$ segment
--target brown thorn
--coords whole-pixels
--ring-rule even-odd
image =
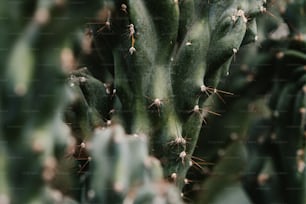
[[[191,156],[192,159],[195,159],[193,161],[197,160],[201,161],[197,163],[199,164],[208,165],[214,165],[214,163],[208,162],[200,158],[195,156]]]
[[[221,116],[221,114],[208,110],[203,110],[205,111],[212,114],[217,116]]]
[[[84,171],[82,171],[89,163],[89,158],[86,159],[88,159],[82,167],[81,165],[81,167],[78,172],[78,173],[82,173]]]
[[[194,165],[193,164],[194,168],[195,168],[201,171],[201,172],[205,172],[204,171],[203,167],[196,162],[192,159],[192,162]]]
[[[226,104],[225,100],[223,99],[221,95],[217,92],[216,93],[217,97],[225,104]]]

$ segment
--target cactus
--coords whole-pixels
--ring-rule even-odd
[[[161,161],[165,176],[171,180],[181,189],[184,185],[185,176],[189,168],[193,165],[192,156],[202,124],[208,114],[220,115],[207,108],[212,102],[209,95],[217,95],[222,99],[222,95],[229,93],[217,89],[217,85],[221,78],[227,74],[230,63],[242,44],[256,41],[256,23],[255,16],[264,10],[262,1],[183,1],[138,1],[105,1],[104,6],[99,13],[99,18],[95,21],[88,23],[89,30],[93,43],[92,56],[100,56],[101,63],[95,65],[90,63],[88,69],[91,73],[106,73],[102,75],[92,75],[104,83],[106,90],[109,96],[107,106],[113,106],[106,111],[88,103],[91,110],[96,110],[106,123],[111,121],[121,123],[128,134],[144,134],[150,137],[150,153],[157,157]],[[78,53],[80,64],[86,65],[86,56]],[[82,135],[84,143],[90,135]],[[174,180],[171,175],[178,175]],[[70,75],[75,77],[75,72]]]
[[[90,202],[97,203],[122,203],[126,202],[139,203],[153,203],[158,201],[165,203],[181,203],[180,194],[174,187],[163,182],[162,171],[159,161],[154,158],[148,156],[147,141],[145,135],[135,135],[131,136],[125,135],[123,128],[117,125],[115,125],[105,129],[97,129],[95,132],[94,137],[90,146],[92,153],[91,167],[93,167],[88,175],[91,177],[90,186],[87,195]]]
[[[229,187],[233,188],[239,184],[239,188],[243,187],[249,200],[244,203],[305,203],[304,186],[305,163],[304,150],[305,124],[304,117],[305,101],[304,97],[305,89],[305,25],[301,23],[305,17],[305,1],[293,1],[289,3],[284,1],[278,1],[269,8],[271,12],[267,16],[263,16],[259,23],[258,33],[261,46],[256,49],[247,49],[245,56],[236,56],[239,60],[231,66],[232,73],[220,87],[227,87],[228,91],[235,93],[234,97],[226,98],[226,104],[217,105],[216,109],[224,110],[223,118],[215,120],[203,128],[198,145],[202,147],[195,152],[195,156],[207,158],[207,162],[215,164],[207,170],[205,168],[206,175],[190,173],[191,179],[197,179],[204,182],[200,189],[196,184],[192,187],[201,197],[200,202],[217,203],[218,197],[223,192],[229,191]],[[246,129],[237,135],[241,142],[246,142],[244,146],[247,151],[247,163],[240,163],[240,171],[230,173],[231,163],[225,163],[233,158],[231,154],[218,155],[218,149],[222,148],[224,150],[232,147],[236,143],[231,140],[230,134],[232,129]],[[227,181],[227,178],[232,178],[231,183],[220,188],[216,183],[220,177]],[[252,104],[257,99],[256,112],[244,108]],[[235,124],[226,128],[216,129],[219,125]],[[245,153],[241,153],[237,158],[244,158]],[[240,115],[249,116],[247,121]],[[218,175],[223,165],[222,176]],[[231,203],[230,196],[227,202]],[[241,195],[237,194],[236,199]],[[253,55],[248,54],[253,52]]]
[[[48,67],[41,66],[41,64],[46,64],[51,62],[43,56],[48,51],[44,48],[49,46],[41,42],[42,38],[34,38],[42,31],[44,22],[34,19],[25,29],[23,35],[13,44],[6,43],[11,54],[4,62],[2,68],[5,67],[2,71],[3,80],[9,81],[1,86],[1,109],[3,110],[1,114],[1,142],[6,145],[2,149],[5,155],[4,164],[1,169],[6,177],[6,183],[2,187],[7,188],[5,194],[2,198],[4,203],[19,203],[23,202],[32,203],[42,202],[53,194],[43,194],[46,187],[44,183],[50,181],[53,177],[57,157],[64,153],[64,148],[69,140],[66,136],[68,129],[61,121],[60,116],[66,102],[64,89],[55,80],[62,80],[62,86],[64,83],[64,76],[52,66]],[[46,86],[36,86],[39,82],[34,79],[39,79],[46,80]],[[36,53],[32,50],[35,45],[46,52]],[[54,96],[58,96],[63,97],[63,102],[56,102]],[[39,8],[38,12],[50,12],[48,8]],[[10,23],[14,23],[14,19],[9,19]]]
[[[252,159],[258,155],[264,155],[268,159],[260,159],[248,167],[247,172],[256,172],[255,174],[246,176],[245,181],[245,186],[253,186],[251,187],[245,187],[256,203],[286,202],[305,203],[304,188],[304,168],[305,164],[304,153],[304,129],[305,123],[304,119],[305,99],[305,66],[306,60],[305,49],[305,25],[298,23],[305,18],[305,1],[295,1],[286,5],[282,4],[279,11],[279,22],[282,22],[278,28],[278,33],[284,25],[288,29],[281,38],[277,38],[272,34],[269,39],[264,41],[265,49],[261,50],[260,55],[265,56],[266,62],[270,63],[271,71],[270,78],[274,77],[272,89],[269,90],[270,95],[269,106],[271,114],[269,121],[270,125],[267,129],[264,138],[263,143],[250,147],[250,158]],[[251,134],[253,138],[260,137],[261,133],[257,133],[251,130]],[[267,188],[257,188],[260,190],[254,190],[258,186],[264,186],[270,188],[270,191],[264,190]],[[286,172],[285,174],[277,173],[279,172]],[[275,49],[272,51],[268,49]]]
[[[5,49],[1,57],[1,102],[1,129],[1,163],[0,167],[1,175],[0,197],[1,203],[75,203],[50,187],[50,183],[54,178],[57,162],[66,152],[66,148],[70,143],[69,128],[62,122],[62,114],[68,101],[68,91],[65,85],[65,76],[60,68],[61,67],[58,49],[62,48],[68,32],[81,23],[85,23],[83,18],[76,15],[77,10],[70,5],[63,5],[59,2],[51,1],[40,1],[34,2],[28,1],[17,5],[6,2],[1,2],[1,16],[8,17],[1,21],[1,27],[6,28],[6,32],[1,32],[1,40]],[[67,8],[75,14],[75,18],[70,21],[69,26],[63,27],[56,19],[65,17]],[[13,9],[20,16],[14,15]],[[57,31],[62,34],[54,35]]]
[[[256,15],[265,12],[265,0],[212,0],[208,1],[188,0],[181,1],[171,0],[145,1],[138,0],[120,1],[114,0],[92,1],[83,6],[77,1],[59,1],[40,0],[20,3],[16,8],[20,17],[8,12],[13,5],[1,1],[0,14],[9,18],[0,22],[11,33],[24,33],[20,37],[3,32],[0,41],[8,50],[1,57],[0,144],[0,201],[4,203],[136,203],[181,203],[180,197],[185,195],[178,192],[190,181],[185,177],[191,166],[198,165],[193,156],[198,140],[204,134],[201,126],[221,114],[210,108],[219,99],[222,103],[225,96],[233,94],[218,87],[223,78],[230,75],[229,67],[241,46],[257,40]],[[75,161],[71,167],[56,168],[56,164],[63,160],[69,146],[74,145],[62,118],[63,113],[76,143],[73,151],[69,153]],[[58,186],[61,182],[60,177],[56,177],[56,169],[71,173],[72,186],[62,189]],[[76,67],[80,69],[63,74],[61,68]],[[79,30],[86,26],[86,32],[80,34]],[[62,195],[62,192],[72,196],[74,200]],[[176,187],[166,182],[163,177],[172,182]],[[24,20],[23,15],[32,17]],[[156,157],[160,162],[155,161],[151,156]],[[58,52],[67,47],[66,52]],[[33,8],[32,3],[38,8]]]

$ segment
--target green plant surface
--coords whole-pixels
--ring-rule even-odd
[[[99,72],[108,73],[105,78],[97,76],[107,87],[111,87],[110,91],[105,90],[115,101],[107,113],[96,108],[104,122],[120,122],[128,134],[144,134],[149,136],[150,152],[161,161],[164,171],[164,176],[175,182],[179,189],[183,187],[186,173],[193,164],[192,157],[203,122],[208,114],[220,115],[208,108],[212,103],[210,95],[222,97],[222,95],[231,94],[217,89],[217,85],[222,77],[226,76],[231,61],[242,44],[256,41],[255,17],[263,11],[263,1],[169,1],[148,1],[133,0],[129,1],[105,1],[104,7],[100,11],[97,20],[88,24],[93,43],[93,55],[99,55],[102,63],[95,68],[91,63],[89,71],[94,74]],[[174,181],[170,176],[174,174],[180,175]],[[85,65],[81,55],[81,64]],[[94,105],[90,105],[92,110]]]

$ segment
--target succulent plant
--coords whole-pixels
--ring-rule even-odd
[[[100,56],[100,64],[90,64],[88,70],[92,73],[106,73],[102,75],[92,75],[97,78],[105,85],[105,93],[109,95],[108,99],[103,101],[109,107],[108,111],[103,110],[91,102],[94,98],[87,100],[90,109],[98,112],[106,124],[115,121],[122,124],[128,134],[144,134],[149,136],[150,152],[161,161],[165,176],[176,183],[179,188],[183,188],[186,173],[193,164],[192,156],[203,122],[208,114],[220,115],[207,107],[211,105],[211,95],[217,95],[222,101],[222,95],[231,93],[217,89],[217,85],[221,78],[225,77],[232,59],[238,51],[241,45],[256,41],[256,15],[264,11],[263,1],[171,1],[136,1],[104,1],[104,6],[99,13],[99,18],[95,21],[88,23],[89,30],[87,34],[91,36],[92,44],[92,56]],[[79,54],[80,64],[86,65],[87,54]],[[80,85],[81,89],[85,89],[86,85]],[[83,139],[87,140],[88,136],[83,135]],[[85,97],[88,92],[82,91]],[[172,175],[178,175],[174,180]],[[85,80],[84,84],[91,82]],[[73,72],[71,76],[77,76]]]
[[[305,1],[297,1],[293,3],[279,2],[280,14],[268,14],[265,0],[154,0],[97,0],[84,3],[72,0],[66,1],[33,0],[17,4],[0,2],[0,16],[8,16],[0,23],[7,31],[1,31],[0,43],[6,49],[0,55],[0,203],[182,203],[181,198],[186,196],[186,191],[180,192],[185,185],[193,181],[189,171],[191,166],[208,169],[208,175],[203,176],[204,182],[200,202],[211,203],[219,194],[221,188],[235,184],[242,186],[239,179],[243,177],[243,183],[249,197],[256,203],[283,202],[303,203],[304,150],[305,80],[305,25],[296,19],[304,19]],[[271,94],[269,107],[272,114],[261,120],[249,131],[250,141],[260,139],[263,133],[263,142],[255,145],[241,144],[248,129],[250,117],[248,107],[251,100],[262,98],[262,94]],[[263,33],[273,30],[280,25],[275,19],[288,26],[288,36],[277,38],[278,32],[270,35],[256,52],[256,58],[245,57],[243,63],[247,63],[250,69],[243,69],[241,73],[230,63],[242,63],[242,59],[235,61],[243,45],[258,41]],[[271,19],[257,27],[257,15],[267,13]],[[61,187],[61,174],[71,178],[71,186]],[[56,167],[66,160],[67,153],[73,161],[69,167]],[[236,163],[246,164],[246,174],[242,175],[242,166]],[[271,187],[275,190],[255,189],[259,186]],[[63,72],[62,68],[73,67],[77,70]],[[268,126],[263,131],[256,131],[260,125]],[[267,159],[257,159],[261,155],[272,157]],[[240,157],[235,161],[229,161],[228,157]],[[278,172],[285,172],[288,174],[274,176]],[[225,128],[239,123],[237,128]],[[248,149],[249,163],[244,153]],[[269,64],[269,69],[263,67],[263,63]],[[208,159],[209,164],[197,157]],[[293,188],[286,194],[286,187]],[[216,140],[221,144],[210,144]],[[251,177],[249,171],[256,172]],[[194,155],[196,146],[200,147]]]
[[[259,19],[258,37],[260,46],[249,48],[241,55],[237,55],[238,60],[231,66],[232,74],[220,85],[236,95],[226,98],[226,104],[217,105],[216,109],[223,113],[221,118],[216,119],[202,129],[202,133],[197,145],[203,147],[197,149],[194,156],[206,158],[214,166],[205,169],[206,175],[193,175],[194,172],[189,173],[192,179],[202,180],[203,184],[200,190],[197,184],[193,186],[197,194],[203,195],[201,201],[205,199],[209,204],[214,199],[217,204],[218,197],[238,185],[241,191],[242,185],[249,200],[245,203],[304,203],[304,189],[305,159],[304,155],[305,143],[305,123],[304,119],[305,99],[305,38],[305,25],[301,23],[305,17],[305,1],[279,1],[270,3],[269,14]],[[228,170],[222,171],[220,176],[220,166],[226,165],[227,161],[233,159],[232,154],[227,154],[225,150],[231,148],[236,142],[231,139],[233,134],[244,144],[247,154],[243,152],[234,158],[239,158],[244,161],[235,164],[241,167],[239,171],[232,173]],[[229,185],[218,186],[213,190],[214,180],[228,177],[232,179]],[[223,167],[229,169],[231,164]],[[237,193],[236,199],[242,194]],[[223,128],[217,129],[221,124]]]

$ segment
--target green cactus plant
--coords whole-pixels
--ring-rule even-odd
[[[247,49],[245,56],[236,56],[240,60],[232,65],[232,73],[220,87],[227,87],[229,91],[235,93],[234,97],[226,98],[226,104],[217,105],[216,110],[220,109],[224,111],[222,118],[216,120],[204,127],[198,145],[202,147],[195,152],[195,156],[207,158],[208,162],[215,164],[203,175],[190,172],[191,179],[203,180],[202,191],[196,183],[192,188],[198,194],[203,195],[200,200],[206,199],[208,203],[216,203],[221,192],[229,189],[225,184],[222,189],[219,185],[213,190],[207,186],[213,186],[212,181],[217,180],[216,175],[220,171],[220,167],[233,157],[226,154],[222,156],[218,155],[218,149],[228,149],[235,143],[230,138],[233,128],[241,142],[245,142],[248,162],[236,164],[242,168],[232,174],[228,171],[223,171],[225,177],[233,176],[229,187],[233,188],[238,182],[241,189],[241,182],[249,200],[244,203],[304,203],[304,188],[305,160],[304,156],[305,142],[305,124],[304,117],[305,101],[304,97],[305,89],[305,62],[304,24],[300,23],[305,17],[305,1],[278,1],[271,4],[269,15],[263,17],[259,21],[258,35],[261,45],[257,48]],[[256,112],[245,108],[253,104],[254,99],[261,102],[256,105]],[[221,125],[232,124],[227,128],[216,129]],[[243,158],[246,153],[242,153],[236,158]],[[245,130],[241,133],[237,132],[240,128]],[[225,168],[231,168],[229,163]],[[243,118],[248,115],[248,120]]]
[[[248,192],[257,203],[286,202],[302,203],[305,202],[304,193],[304,169],[305,163],[304,154],[305,144],[304,139],[305,123],[304,119],[305,99],[305,65],[306,61],[304,35],[305,37],[305,26],[299,23],[305,19],[305,1],[296,1],[291,3],[281,4],[278,17],[281,26],[286,25],[287,30],[280,39],[272,36],[264,42],[266,47],[259,53],[267,59],[263,63],[269,63],[272,73],[269,77],[274,78],[272,88],[269,92],[271,96],[269,102],[269,106],[271,113],[270,120],[272,124],[266,134],[266,138],[263,144],[257,144],[258,148],[253,148],[251,158],[254,158],[255,154],[265,155],[271,159],[264,159],[254,162],[255,166],[249,166],[248,171],[256,172],[256,175],[246,176],[246,186],[254,186],[246,188]],[[267,192],[264,188],[259,188],[259,190],[255,190],[256,186],[269,186],[271,190]],[[258,180],[263,175],[267,175],[262,184]],[[251,181],[255,185],[249,185]],[[254,136],[259,137],[260,133]],[[271,167],[266,168],[267,165]],[[281,30],[279,26],[278,30]]]
[[[4,79],[9,81],[1,86],[1,108],[3,111],[1,114],[1,140],[5,145],[2,149],[4,152],[6,162],[1,170],[6,177],[7,183],[0,188],[7,188],[6,193],[2,198],[3,203],[19,203],[24,202],[33,203],[48,199],[52,194],[43,194],[45,186],[43,185],[44,181],[48,182],[53,176],[55,168],[56,162],[55,158],[63,153],[68,137],[65,135],[68,131],[61,122],[60,113],[64,109],[65,99],[62,103],[52,102],[54,95],[64,96],[63,90],[54,80],[64,79],[63,74],[62,77],[56,69],[48,77],[49,83],[55,88],[51,89],[35,86],[35,78],[41,76],[42,80],[50,70],[46,68],[44,69],[39,69],[39,63],[44,63],[43,59],[33,62],[34,55],[31,51],[35,42],[32,38],[40,32],[41,27],[40,22],[34,21],[30,23],[22,37],[14,44],[9,47],[11,54],[4,62],[2,67],[7,67],[2,72]],[[37,43],[37,47],[43,47],[42,43]],[[20,63],[20,58],[25,60]],[[36,99],[35,107],[33,104]],[[14,194],[20,195],[13,197]],[[53,128],[57,126],[57,129]]]
[[[55,191],[50,188],[50,183],[53,179],[56,171],[57,160],[65,154],[66,146],[70,143],[69,128],[62,122],[62,113],[68,101],[68,91],[65,85],[65,76],[61,69],[59,53],[57,49],[61,48],[69,30],[82,23],[84,19],[77,16],[65,27],[55,21],[59,18],[63,18],[68,7],[72,12],[71,4],[63,6],[61,2],[45,1],[28,1],[17,5],[6,2],[1,2],[1,16],[5,18],[1,23],[1,27],[6,28],[5,32],[1,31],[1,40],[5,49],[1,57],[1,102],[1,131],[1,182],[0,191],[1,203],[75,203],[62,195],[59,191]],[[60,35],[51,34],[58,31],[62,31]],[[14,12],[18,13],[17,17]]]
[[[113,126],[102,130],[97,129],[90,148],[92,152],[92,169],[89,175],[91,177],[90,186],[88,193],[89,201],[95,203],[121,203],[126,202],[153,203],[157,200],[166,203],[181,203],[180,192],[172,186],[163,182],[162,170],[158,160],[149,156],[148,154],[147,141],[145,135],[135,135],[131,136],[125,135],[123,128],[117,125]]]
[[[2,26],[11,28],[10,32],[24,32],[22,36],[12,36],[6,33],[1,33],[1,43],[10,50],[1,56],[1,96],[0,105],[1,109],[0,150],[0,201],[8,199],[13,203],[120,203],[124,202],[145,203],[180,203],[185,194],[178,193],[190,181],[185,177],[191,166],[198,165],[193,155],[199,138],[206,134],[202,126],[221,114],[211,106],[217,107],[218,101],[223,102],[225,95],[232,96],[234,91],[217,87],[226,76],[231,75],[230,65],[241,46],[257,40],[256,15],[265,12],[265,0],[212,0],[208,1],[188,0],[162,0],[154,1],[138,0],[120,1],[116,0],[90,1],[83,7],[76,1],[57,1],[41,0],[21,3],[17,7],[20,15],[33,15],[30,21],[11,14],[7,21],[1,21]],[[73,185],[65,189],[76,201],[71,200],[61,195],[62,192],[51,190],[50,183],[54,178],[56,160],[62,160],[65,154],[66,147],[72,144],[62,120],[62,112],[65,112],[65,122],[69,125],[76,144],[74,151],[70,152],[76,161],[73,168],[66,170],[72,175]],[[72,51],[73,67],[83,68],[69,73],[66,81],[61,69],[59,50],[69,46]],[[0,13],[6,16],[12,5],[2,2]],[[166,178],[177,186],[178,190],[172,185],[162,181],[162,177]],[[162,167],[153,159],[147,155],[152,155],[159,159]],[[24,156],[21,163],[7,158],[18,158]],[[86,25],[86,33],[80,34],[79,29]],[[135,135],[147,135],[148,142],[141,136],[135,139]],[[28,171],[31,175],[27,177],[21,176]],[[78,30],[78,36],[70,34]],[[38,8],[32,9],[31,2]],[[70,94],[72,101],[67,105]],[[222,161],[219,166],[224,169]],[[13,198],[14,194],[21,195]]]
[[[218,114],[206,107],[212,103],[210,95],[221,95],[229,93],[217,89],[217,85],[221,78],[227,73],[230,62],[242,44],[256,41],[255,16],[264,10],[263,1],[212,1],[208,2],[192,1],[172,1],[106,1],[97,21],[89,23],[90,33],[92,35],[94,55],[99,55],[101,60],[100,66],[88,68],[93,73],[108,73],[103,78],[97,77],[114,90],[108,91],[115,101],[113,107],[108,110],[112,115],[100,111],[101,119],[119,121],[128,134],[144,134],[150,137],[151,154],[161,160],[165,176],[172,180],[171,175],[179,175],[175,180],[176,185],[181,189],[184,185],[185,176],[189,168],[193,165],[192,156],[203,121],[207,114]]]

